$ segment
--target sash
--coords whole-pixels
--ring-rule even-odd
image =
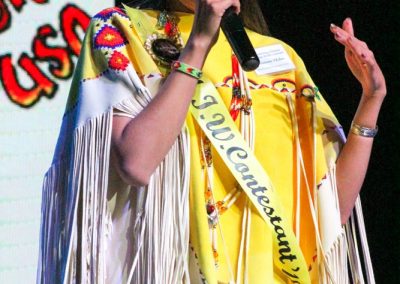
[[[275,263],[280,270],[285,275],[294,283],[311,283],[306,263],[297,240],[285,215],[280,202],[278,194],[274,188],[270,179],[250,149],[245,142],[233,121],[218,92],[212,83],[206,79],[202,78],[203,82],[198,84],[197,88],[190,107],[190,111],[223,160],[254,206],[270,228],[273,235],[273,242],[275,259]]]
[[[203,77],[197,88],[190,107],[190,111],[231,172],[269,227],[273,235],[273,240],[275,263],[282,273],[288,277],[293,283],[306,284],[311,283],[307,265],[297,240],[281,206],[280,201],[270,179],[243,139],[212,82]],[[157,32],[150,23],[145,13],[139,10],[124,6],[127,13],[130,18],[134,28],[143,43],[150,34]]]

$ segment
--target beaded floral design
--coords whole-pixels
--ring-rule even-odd
[[[106,48],[110,48],[114,49],[126,45],[127,41],[123,35],[115,28],[112,26],[108,25],[104,25],[97,33],[95,36],[94,41],[94,48],[97,49]]]
[[[129,65],[129,61],[127,57],[123,54],[120,52],[115,50],[112,54],[108,62],[110,68],[111,68],[115,70],[125,71],[128,65]]]

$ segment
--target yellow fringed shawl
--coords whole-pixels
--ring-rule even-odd
[[[88,282],[107,283],[106,244],[112,221],[106,200],[109,187],[108,174],[110,170],[109,153],[112,117],[114,108],[126,112],[133,117],[148,103],[157,90],[159,81],[151,79],[158,69],[145,50],[128,17],[121,9],[112,8],[103,11],[94,17],[87,33],[73,82],[53,164],[46,176],[44,186],[38,279],[38,283],[61,283]],[[300,245],[310,271],[313,283],[329,283],[326,267],[342,267],[331,272],[336,280],[337,275],[347,275],[345,256],[339,254],[346,251],[342,238],[343,234],[335,201],[334,164],[343,138],[340,126],[319,92],[313,99],[316,106],[316,133],[312,133],[310,96],[315,87],[301,60],[291,48],[279,40],[248,32],[254,47],[281,43],[296,66],[295,70],[282,74],[257,76],[254,72],[247,73],[251,84],[256,126],[255,155],[271,178],[280,196],[288,217],[296,228],[296,180],[300,172],[295,170],[296,150],[290,111],[284,96],[289,93],[295,104],[301,146],[312,198],[316,198],[314,188],[324,193],[324,197],[312,202],[319,205],[317,213],[319,231],[326,260],[323,260],[311,215],[304,176],[300,177],[302,194],[300,198]],[[136,239],[134,255],[136,259],[130,259],[124,277],[151,282],[167,283],[173,279],[188,282],[202,281],[208,283],[227,282],[229,277],[221,241],[219,270],[215,268],[210,241],[204,194],[205,182],[200,163],[200,129],[189,113],[186,127],[169,156],[155,173],[147,190],[166,207],[157,213],[169,215],[168,200],[182,200],[181,207],[172,208],[174,223],[167,233],[160,231],[159,243],[155,244],[151,238],[140,238],[140,232],[148,233],[146,227],[140,227],[132,238]],[[253,211],[248,266],[248,283],[287,283],[285,277],[274,270],[274,256],[270,233],[263,220]],[[230,103],[230,47],[221,33],[218,41],[211,51],[204,66],[204,74],[213,81],[226,104]],[[232,264],[235,271],[239,244],[241,215],[244,201],[243,196],[221,217],[222,230]],[[214,150],[214,186],[217,199],[222,199],[236,182]],[[168,277],[159,271],[155,261],[145,249],[166,247],[161,241],[164,236],[176,236],[176,240],[171,240],[173,255],[163,254],[159,260],[170,257]],[[193,15],[180,14],[179,28],[185,41],[190,33]],[[167,179],[162,169],[170,163],[177,163],[182,172],[177,177],[169,170]],[[144,212],[136,221],[151,228],[155,219],[148,218],[153,212]],[[146,17],[156,25],[157,12],[148,12]],[[147,198],[145,210],[159,210]],[[86,266],[79,267],[81,256],[89,254]],[[186,235],[186,221],[190,221],[190,243]],[[317,165],[315,177],[312,170],[313,158]],[[312,156],[314,136],[317,156]],[[173,180],[174,188],[168,188],[166,181]],[[326,215],[321,207],[326,207],[330,213]],[[186,186],[191,188],[187,197]]]

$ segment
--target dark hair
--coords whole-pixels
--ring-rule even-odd
[[[122,3],[131,7],[143,9],[163,10],[166,9],[166,2],[169,0],[117,0],[116,4],[119,5]]]
[[[270,35],[270,33],[264,17],[258,2],[260,0],[241,0],[241,17],[245,26],[250,29],[258,33],[266,35]],[[168,8],[167,6],[168,0],[116,0],[118,1],[135,8],[148,9],[163,10]]]
[[[245,26],[250,29],[258,33],[265,35],[270,35],[270,32],[259,4],[259,0],[241,0],[241,11],[240,15],[242,19]]]

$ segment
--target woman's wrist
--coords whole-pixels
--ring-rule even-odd
[[[363,95],[361,99],[356,113],[353,119],[353,122],[364,127],[375,128],[377,124],[378,117],[384,98],[383,96],[367,96]]]
[[[197,36],[191,36],[188,40],[185,46],[180,55],[179,60],[199,69],[202,69],[203,65],[208,54],[211,48],[211,43],[205,39]]]
[[[361,97],[369,100],[370,99],[377,102],[378,103],[382,103],[384,99],[386,96],[386,91],[376,91],[372,92],[363,92]]]
[[[387,94],[387,90],[385,80],[382,74],[380,75],[382,76],[377,76],[382,78],[379,80],[374,80],[371,82],[367,82],[361,83],[362,87],[362,97],[370,98],[379,99],[383,100]]]
[[[376,109],[379,111],[382,105],[385,98],[386,93],[381,93],[375,92],[377,93],[372,93],[374,94],[367,95],[363,93],[359,104],[359,108],[364,106],[372,109]]]

